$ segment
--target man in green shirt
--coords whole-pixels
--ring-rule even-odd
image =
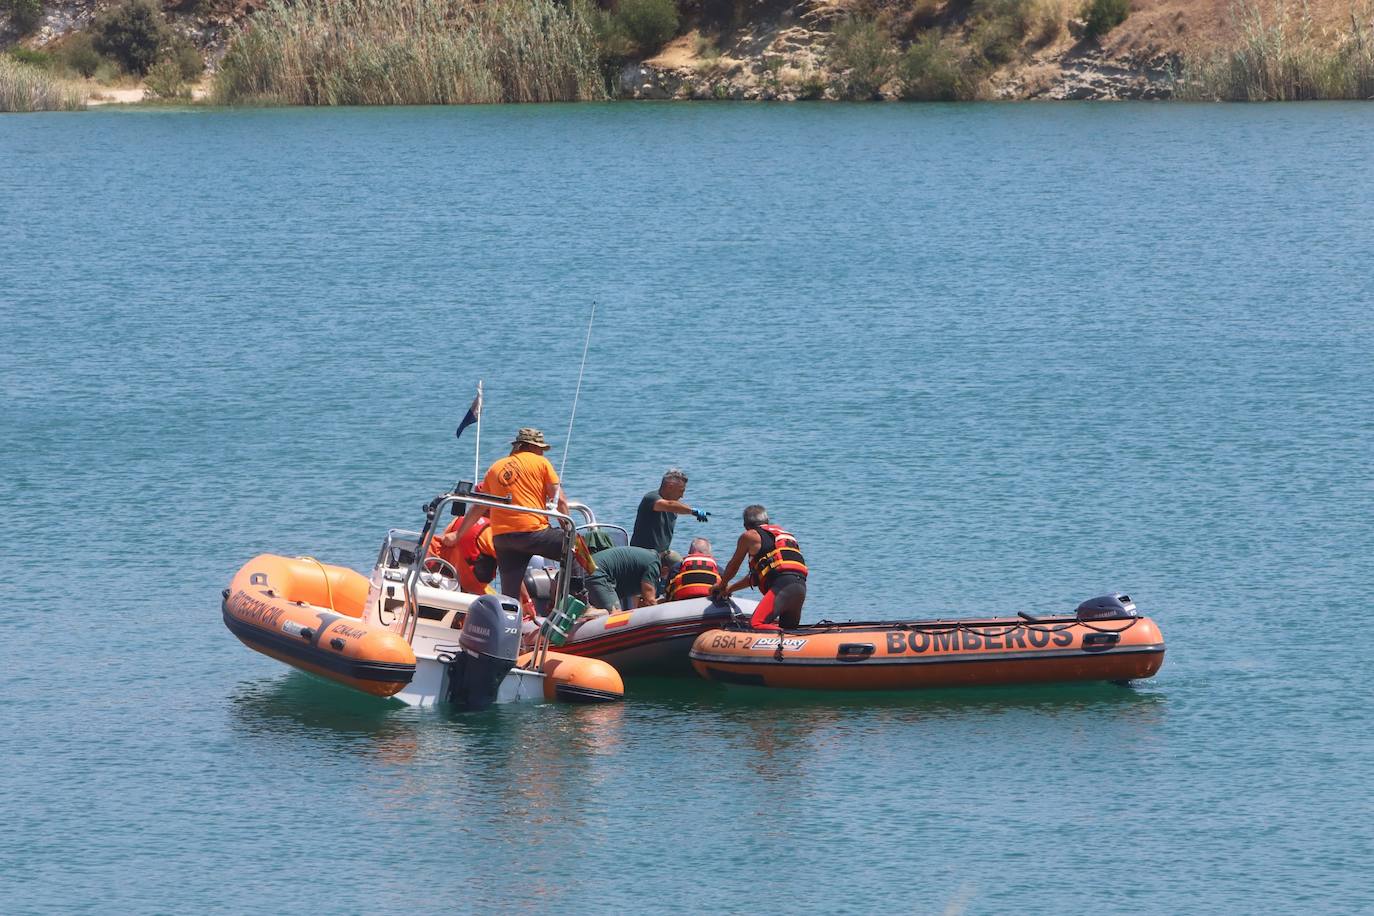
[[[691,507],[682,501],[687,483],[687,475],[679,468],[670,468],[664,474],[658,489],[645,494],[638,507],[634,526],[630,541],[631,546],[646,548],[660,552],[670,549],[678,515],[693,515],[700,522],[708,521],[709,513]]]
[[[659,578],[672,568],[674,562],[682,559],[669,552],[660,553],[646,548],[626,546],[611,548],[597,552],[594,557],[597,568],[585,581],[589,606],[614,611],[655,604]]]

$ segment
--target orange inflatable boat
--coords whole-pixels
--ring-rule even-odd
[[[222,611],[225,626],[248,647],[292,666],[373,695],[421,706],[444,702],[475,710],[494,703],[539,699],[578,702],[602,702],[623,699],[624,687],[619,673],[607,662],[548,651],[547,645],[536,645],[533,651],[483,652],[498,637],[513,647],[519,645],[519,609],[510,599],[467,594],[450,587],[453,583],[414,582],[414,614],[407,615],[398,594],[406,580],[408,562],[381,563],[371,579],[351,569],[324,564],[310,557],[289,558],[265,553],[244,564],[223,594]],[[383,556],[424,556],[414,540],[394,531],[384,546]]]
[[[363,620],[370,580],[352,569],[326,565],[312,559],[262,555],[242,567],[223,594],[222,610],[225,626],[247,646],[273,658],[369,694],[385,697],[398,693],[413,679],[417,659],[409,643],[402,636]]]
[[[706,632],[696,639],[689,656],[696,671],[707,679],[726,683],[774,687],[848,690],[882,690],[1046,682],[1123,681],[1152,677],[1162,665],[1165,649],[1163,637],[1155,621],[1137,615],[1128,595],[1113,595],[1084,602],[1073,616],[996,618],[891,622],[822,623],[781,632],[721,629]]]

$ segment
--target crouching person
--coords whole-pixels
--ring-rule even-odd
[[[671,569],[670,560],[671,552],[660,553],[651,549],[627,546],[605,549],[593,555],[597,569],[586,578],[585,583],[590,607],[613,611],[655,604],[657,600],[657,589],[660,576]]]

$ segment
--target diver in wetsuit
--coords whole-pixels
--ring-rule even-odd
[[[795,537],[783,529],[770,523],[766,507],[757,504],[746,507],[743,514],[744,533],[739,538],[734,554],[723,572],[721,584],[712,590],[712,598],[720,602],[734,592],[755,585],[765,594],[751,618],[751,628],[771,630],[796,628],[806,596],[807,568]],[[739,570],[747,556],[751,573],[733,584],[729,581]]]

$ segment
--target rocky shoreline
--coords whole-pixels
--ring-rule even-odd
[[[645,63],[631,63],[620,68],[616,88],[618,98],[629,100],[714,100],[791,102],[811,100],[837,101],[842,97],[833,85],[823,81],[807,82],[806,70],[796,70],[798,76],[790,80],[760,60],[742,61],[726,72],[713,72],[691,67],[658,67]],[[994,100],[1099,101],[1164,100],[1173,97],[1177,69],[1168,58],[1142,64],[1104,59],[1100,52],[1089,51],[1054,65],[1047,65],[1027,74],[1012,74],[994,88]],[[898,101],[901,95],[891,90],[880,93],[884,101]]]
[[[830,66],[834,27],[847,16],[846,5],[825,0],[811,0],[783,10],[774,21],[761,21],[734,34],[722,48],[701,54],[702,35],[691,33],[678,37],[654,57],[622,65],[613,91],[624,99],[773,101],[840,100],[845,73]],[[998,100],[1158,100],[1172,97],[1181,62],[1178,53],[1142,52],[1131,47],[1105,50],[1097,40],[1085,37],[1083,20],[1069,18],[1060,37],[1032,55],[1009,63],[989,77],[983,98]],[[900,98],[900,86],[893,80],[876,94],[886,101]]]

